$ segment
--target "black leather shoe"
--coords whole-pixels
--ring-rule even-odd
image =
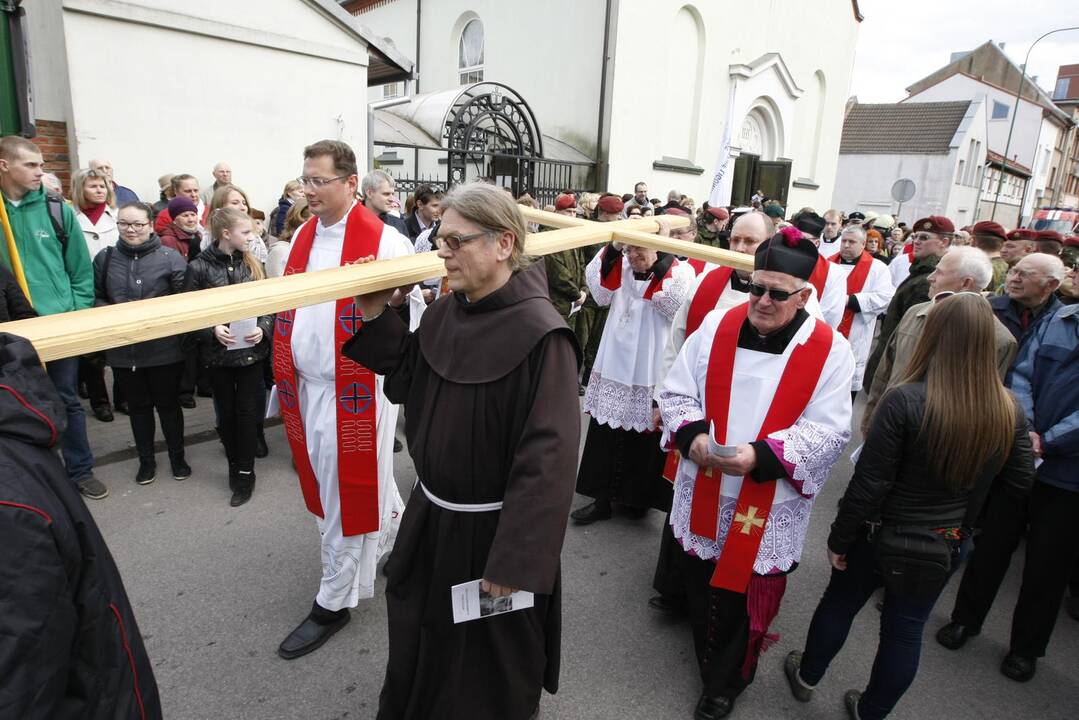
[[[180,396],[178,400],[180,406],[185,409],[194,409],[197,407],[197,403],[194,397],[190,395]]]
[[[706,694],[702,694],[694,711],[694,720],[715,720],[726,717],[732,712],[734,705],[734,699],[723,696],[710,696]]]
[[[962,624],[954,622],[950,622],[939,630],[935,636],[938,643],[950,650],[957,650],[963,647],[970,638],[979,635],[981,630],[974,630]]]
[[[399,439],[395,438],[393,445],[393,452],[398,453],[402,452],[404,447],[402,443]]]
[[[93,414],[98,421],[105,422],[114,422],[114,415],[111,408],[107,405],[100,405],[102,406],[93,407],[92,410]]]
[[[609,505],[605,508],[601,507],[594,502],[572,512],[570,516],[577,525],[587,525],[598,521],[609,520],[611,517],[611,510]]]
[[[1004,659],[1000,667],[1001,673],[1010,679],[1019,682],[1027,682],[1034,677],[1036,670],[1036,658],[1025,658],[1014,653],[1009,652]]]
[[[126,415],[130,415],[129,404],[125,401],[116,403],[115,410]]]
[[[259,459],[266,458],[269,453],[268,447],[264,437],[260,435],[256,437],[256,444],[255,446],[254,457]]]
[[[684,601],[664,595],[658,595],[649,599],[648,604],[651,608],[662,613],[673,616],[680,616],[685,614],[686,610]]]
[[[249,501],[252,495],[251,490],[247,489],[237,490],[233,492],[229,503],[231,507],[238,507]]]
[[[649,511],[648,507],[640,508],[638,507],[624,506],[624,514],[631,519],[641,519],[647,515]]]
[[[295,629],[288,635],[278,648],[278,654],[281,658],[289,660],[297,658],[314,651],[320,647],[335,633],[349,623],[350,613],[344,612],[339,619],[329,624],[319,624],[309,616]]]
[[[860,720],[858,709],[858,705],[862,696],[862,692],[855,690],[848,690],[844,695],[844,705],[850,720]]]

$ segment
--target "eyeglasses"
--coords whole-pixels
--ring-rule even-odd
[[[121,230],[130,229],[141,230],[149,226],[151,224],[148,222],[138,222],[134,223],[122,221],[117,221],[117,227]]]
[[[435,246],[439,249],[446,247],[452,251],[456,252],[460,249],[462,245],[483,236],[494,234],[494,230],[485,230],[479,232],[467,235],[463,235],[452,233],[445,235],[436,235],[433,239]]]
[[[350,177],[346,174],[330,178],[311,177],[303,176],[296,178],[296,181],[303,187],[321,188],[332,182]]]
[[[931,240],[937,237],[936,235],[929,233],[923,232],[920,232],[912,234],[911,239],[914,240],[926,241]]]
[[[1019,280],[1038,279],[1038,273],[1034,272],[1013,267],[1008,270],[1007,275],[1017,277]]]
[[[757,297],[762,297],[766,292],[772,301],[779,302],[786,302],[793,296],[805,289],[806,284],[793,291],[786,291],[767,287],[751,282],[749,285],[749,290],[751,294]]]

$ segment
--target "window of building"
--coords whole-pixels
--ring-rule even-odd
[[[1009,107],[1005,104],[994,100],[993,103],[991,115],[991,119],[995,120],[1002,119],[1007,119],[1009,115]]]
[[[403,91],[401,82],[394,83],[390,83],[383,86],[383,99],[390,99],[400,97]]]
[[[462,32],[459,43],[459,84],[469,84],[483,81],[484,47],[484,36],[482,23],[477,17],[467,23]]]
[[[1066,77],[1058,79],[1055,88],[1053,99],[1067,99],[1069,96],[1069,86],[1071,78]]]
[[[956,178],[955,182],[958,186],[964,184],[965,176],[965,160],[960,159],[958,165],[958,169]]]

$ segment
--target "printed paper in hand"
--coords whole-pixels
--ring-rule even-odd
[[[709,441],[709,453],[723,457],[732,457],[737,455],[737,445],[721,445],[716,442],[715,437],[715,429],[714,422],[710,424]]]
[[[534,593],[527,591],[517,591],[508,596],[495,598],[480,589],[480,579],[452,586],[451,595],[454,623],[459,623],[484,618],[498,614],[534,607]]]
[[[229,324],[229,329],[234,338],[234,343],[227,347],[231,350],[242,349],[252,347],[253,343],[248,342],[245,337],[253,332],[257,327],[257,318],[250,318],[242,320],[234,321]]]

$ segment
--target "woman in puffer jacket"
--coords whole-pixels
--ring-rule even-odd
[[[230,505],[237,508],[251,498],[255,482],[254,464],[256,443],[264,412],[262,401],[263,364],[268,356],[274,320],[272,314],[253,319],[255,323],[241,321],[202,330],[195,334],[199,347],[200,363],[208,368],[218,419],[218,428],[229,462],[229,484],[232,494]],[[262,266],[249,250],[255,228],[250,217],[241,210],[225,207],[215,210],[210,217],[211,244],[188,266],[185,290],[200,290],[259,280],[265,277]]]

